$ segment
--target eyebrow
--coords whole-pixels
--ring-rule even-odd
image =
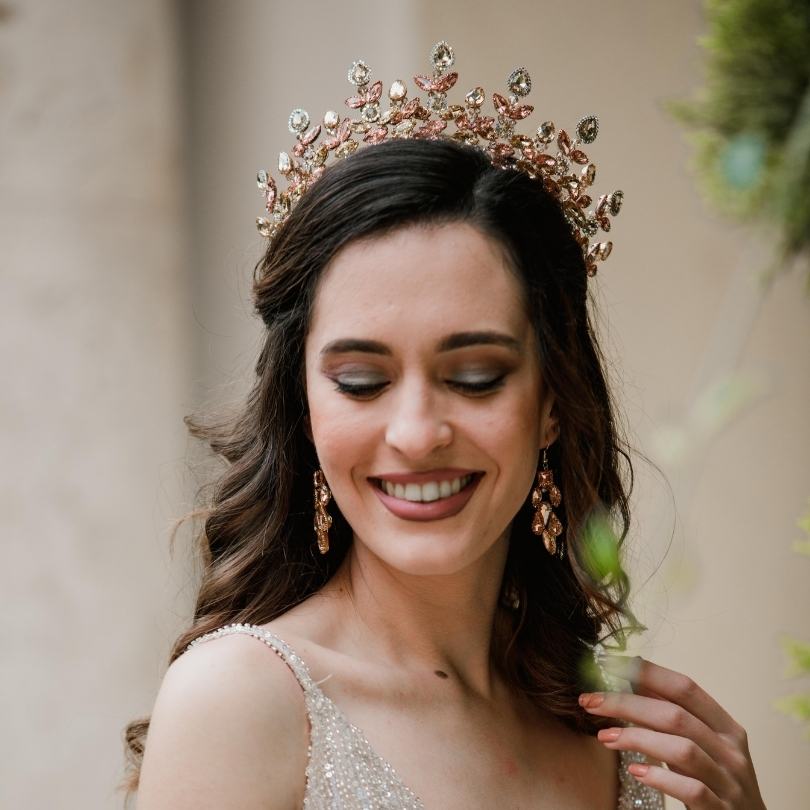
[[[456,333],[444,337],[438,344],[437,351],[444,352],[476,345],[491,345],[502,346],[519,353],[523,350],[520,342],[512,336],[494,331],[473,331]],[[392,356],[392,351],[386,344],[373,340],[349,338],[343,338],[330,342],[319,352],[323,356],[353,352],[358,352]]]

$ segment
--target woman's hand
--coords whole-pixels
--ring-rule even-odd
[[[584,693],[579,698],[580,705],[592,714],[631,722],[632,726],[601,729],[598,738],[607,748],[638,751],[669,766],[631,763],[628,769],[639,781],[681,801],[691,810],[765,810],[749,751],[746,732],[713,698],[687,676],[638,657],[607,656],[602,660],[605,671],[632,682],[633,693],[613,692]]]

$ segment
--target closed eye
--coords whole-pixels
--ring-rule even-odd
[[[452,387],[471,394],[481,394],[488,393],[502,387],[507,375],[505,373],[496,377],[462,380],[448,380],[447,383]]]

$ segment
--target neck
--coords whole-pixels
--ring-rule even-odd
[[[508,548],[508,535],[503,535],[480,559],[453,574],[413,575],[392,568],[356,539],[341,566],[321,593],[334,600],[331,614],[335,617],[333,643],[354,656],[386,663],[401,669],[440,671],[455,679],[476,694],[489,698],[496,688],[490,653],[494,623]]]

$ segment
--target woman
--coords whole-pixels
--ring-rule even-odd
[[[587,285],[594,268],[565,196],[497,153],[436,136],[385,139],[371,130],[372,145],[304,181],[287,163],[293,196],[279,202],[273,182],[261,177],[276,224],[259,223],[273,239],[257,269],[254,299],[267,330],[251,395],[234,424],[194,428],[230,463],[207,511],[201,544],[205,569],[192,627],[178,640],[152,716],[140,776],[138,808],[476,808],[507,807],[604,810],[661,807],[664,793],[694,808],[763,809],[743,729],[690,679],[647,661],[615,657],[604,666],[633,684],[633,692],[584,691],[593,680],[587,664],[601,640],[635,624],[627,606],[628,582],[621,569],[601,570],[589,550],[589,536],[614,521],[623,539],[630,519],[621,462],[626,462],[587,309]],[[428,81],[431,98],[446,91],[446,60]],[[130,750],[142,751],[146,724],[131,725]],[[377,103],[364,75],[354,107]],[[349,130],[333,125],[329,149],[341,149]],[[504,115],[521,116],[513,96]]]

